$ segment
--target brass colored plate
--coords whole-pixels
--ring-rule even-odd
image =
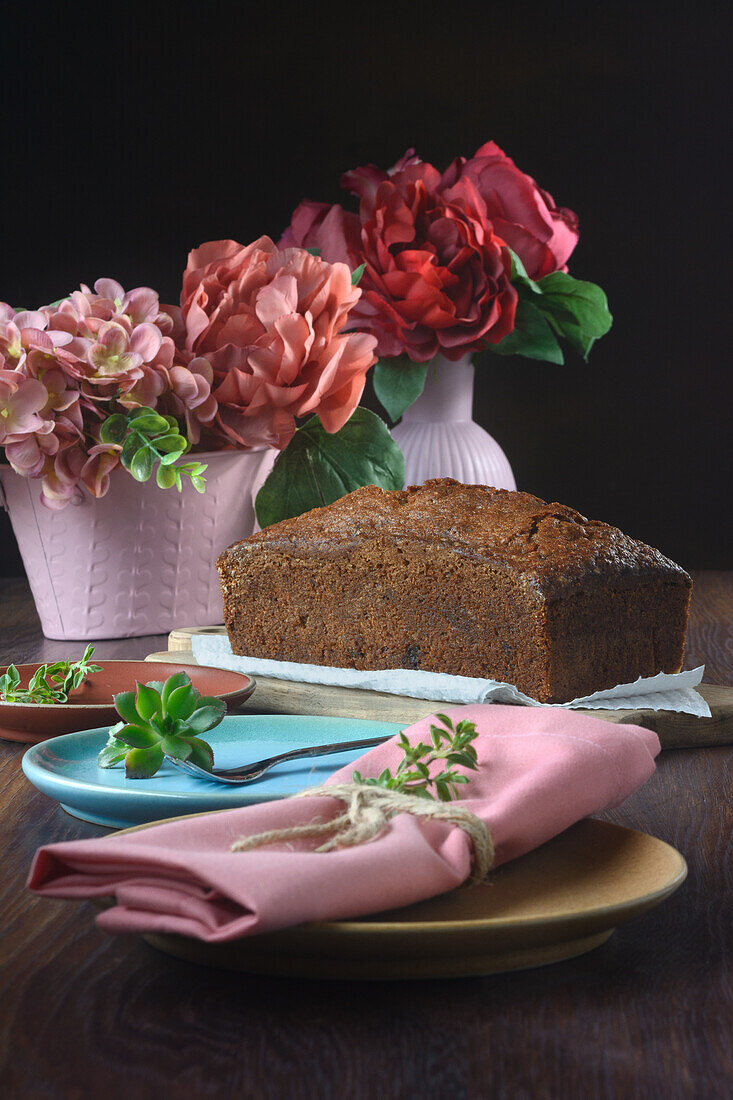
[[[175,935],[151,934],[144,939],[159,950],[196,963],[243,972],[304,978],[373,980],[432,978],[481,975],[542,965],[577,956],[604,943],[617,926],[639,916],[668,897],[684,881],[688,868],[677,850],[650,835],[588,818],[524,857],[500,867],[485,885],[461,888],[411,906],[353,920],[312,923],[276,932],[215,944]]]

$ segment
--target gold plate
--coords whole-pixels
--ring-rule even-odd
[[[153,947],[182,959],[228,970],[302,978],[380,980],[476,976],[543,965],[580,955],[604,943],[617,927],[665,900],[686,879],[687,867],[681,854],[664,842],[646,834],[588,818],[532,852],[499,868],[485,885],[462,888],[404,908],[352,920],[305,924],[281,931],[214,944],[172,934],[151,934],[144,937]]]

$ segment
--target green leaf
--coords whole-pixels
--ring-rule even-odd
[[[122,741],[131,748],[148,748],[159,744],[160,739],[153,731],[150,727],[137,724],[124,724],[117,734],[118,739]]]
[[[329,504],[361,486],[373,484],[389,489],[401,488],[404,483],[404,457],[381,419],[365,408],[357,407],[351,418],[338,433],[330,434],[326,432],[316,416],[296,431],[289,445],[282,451],[256,499],[256,514],[261,527],[299,515],[313,508]]]
[[[129,469],[133,459],[138,450],[144,443],[144,436],[135,432],[131,432],[127,437],[124,442],[120,456],[121,464],[127,469]]]
[[[113,698],[114,704],[117,711],[124,720],[128,723],[136,724],[139,720],[139,716],[135,704],[136,693],[132,691],[117,693]]]
[[[176,432],[174,433],[170,432],[166,434],[159,436],[155,439],[155,448],[160,452],[167,453],[175,451],[182,453],[186,450],[187,443],[186,439]]]
[[[309,247],[304,250],[313,256],[320,257],[321,253],[320,248],[316,247]]]
[[[162,715],[162,703],[160,694],[153,688],[145,684],[138,684],[135,703],[136,709],[141,718],[147,721],[156,715]]]
[[[351,282],[354,286],[358,284],[362,276],[365,269],[365,263],[361,263],[352,273],[351,278]]]
[[[578,280],[563,272],[554,272],[540,280],[541,297],[537,303],[556,331],[566,338],[579,353],[586,359],[594,341],[608,332],[612,323],[612,317],[609,310],[605,293],[595,284]]]
[[[120,445],[124,441],[128,428],[128,418],[119,412],[108,417],[101,426],[99,434],[100,442],[104,444],[109,444]]]
[[[192,755],[192,747],[190,743],[184,739],[173,735],[169,735],[162,739],[160,743],[164,752],[176,759],[186,760]]]
[[[151,415],[157,415],[153,409],[149,407],[141,406],[131,410],[128,414],[128,421],[133,422],[145,418]]]
[[[392,420],[397,421],[404,412],[423,392],[429,363],[414,363],[406,355],[378,361],[373,370],[372,378],[376,396]]]
[[[181,447],[177,449],[170,451],[159,456],[160,463],[165,466],[172,466],[180,459],[186,448]],[[154,445],[157,449],[157,441],[154,441]]]
[[[164,712],[167,712],[167,705],[172,692],[179,688],[191,684],[190,676],[184,671],[179,671],[167,678],[161,692],[161,696]]]
[[[559,364],[564,362],[563,354],[552,328],[535,302],[520,296],[517,306],[514,330],[508,334],[497,344],[487,345],[489,350],[500,355],[521,355],[529,358],[543,360]]]
[[[157,772],[164,760],[163,752],[159,745],[149,748],[132,748],[125,757],[126,779],[142,779],[149,778]]]
[[[203,769],[210,771],[213,765],[214,755],[211,746],[206,742],[196,737],[189,740],[192,751],[189,759]]]
[[[193,732],[197,734],[204,733],[220,724],[226,712],[226,705],[222,703],[219,707],[207,706],[199,708],[187,719],[188,728]]]
[[[136,481],[143,482],[148,481],[152,474],[155,458],[154,454],[147,445],[141,447],[135,452],[130,465],[130,472]]]
[[[119,727],[113,727],[109,732],[108,741],[98,755],[98,766],[104,768],[109,768],[122,761],[129,750],[129,746],[117,738],[114,731]],[[121,727],[122,723],[117,725]]]
[[[509,249],[512,263],[511,276],[511,281],[521,293],[521,288],[525,288],[537,294],[541,293],[539,284],[529,277],[524,266],[523,262],[520,258],[513,250]]]
[[[162,489],[172,488],[176,482],[176,476],[175,472],[171,467],[161,463],[156,472],[156,484]]]
[[[197,709],[206,706],[217,706],[222,705],[226,708],[225,701],[216,696],[198,696],[196,704]]]
[[[167,715],[174,719],[181,720],[187,720],[193,712],[197,704],[197,693],[190,683],[174,689],[170,694],[167,700],[166,709]]]
[[[167,420],[154,412],[147,412],[147,413],[135,419],[135,429],[148,435],[157,434],[168,431],[169,427]]]

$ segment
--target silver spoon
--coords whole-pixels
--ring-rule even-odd
[[[178,759],[166,754],[166,758],[172,765],[197,777],[229,784],[241,784],[251,782],[259,778],[267,771],[278,764],[287,761],[304,757],[332,754],[357,749],[367,749],[391,739],[385,736],[339,743],[304,747],[291,750],[235,768],[206,770],[189,761]]]

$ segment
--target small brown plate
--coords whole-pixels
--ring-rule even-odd
[[[28,744],[37,743],[58,735],[114,724],[118,719],[112,697],[119,692],[135,689],[137,682],[164,681],[175,672],[186,671],[195,687],[202,695],[221,697],[225,701],[230,712],[249,697],[255,689],[255,679],[240,673],[206,666],[165,662],[99,660],[102,671],[92,674],[72,695],[73,703],[42,705],[30,703],[12,703],[0,701],[0,738]],[[17,666],[22,687],[26,687],[34,672],[41,666],[37,663]],[[0,675],[7,670],[3,666]]]

